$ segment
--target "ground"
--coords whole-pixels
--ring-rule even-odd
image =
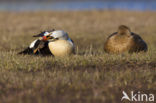
[[[64,11],[28,12],[0,12],[0,59],[0,102],[3,103],[121,103],[122,91],[124,91],[129,94],[132,91],[144,93],[156,93],[156,21],[156,13],[148,11],[140,12],[142,11],[116,11],[112,10],[108,11],[98,11],[95,10],[91,11]],[[76,55],[63,58],[55,58],[51,56],[43,57],[44,56],[17,55],[17,53],[25,48],[35,39],[31,36],[47,29],[60,29],[66,31],[74,41],[76,46]],[[108,54],[103,51],[103,45],[108,35],[116,31],[119,25],[122,24],[129,26],[133,32],[138,34],[147,42],[149,49],[147,53],[131,54],[124,54],[116,55]],[[123,102],[128,103],[125,99]]]

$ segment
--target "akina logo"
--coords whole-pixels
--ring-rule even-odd
[[[123,97],[122,96],[121,101],[126,100],[130,101],[134,101],[138,102],[136,101],[140,102],[144,102],[142,103],[147,102],[154,102],[154,94],[148,94],[142,93],[139,91],[136,93],[133,92],[135,91],[131,91],[129,96],[124,90],[123,93],[122,91]]]

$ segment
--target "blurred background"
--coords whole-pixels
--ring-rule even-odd
[[[0,11],[31,11],[48,10],[56,10],[60,11],[71,10],[95,10],[93,9],[100,10],[112,10],[116,9],[121,10],[134,10],[139,11],[137,10],[145,11],[145,10],[147,11],[152,10],[152,11],[156,10],[156,0],[0,0]]]

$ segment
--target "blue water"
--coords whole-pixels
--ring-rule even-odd
[[[139,1],[127,1],[129,2],[123,1],[95,1],[77,2],[22,2],[6,3],[7,2],[0,3],[0,11],[30,11],[47,10],[56,10],[60,11],[65,10],[90,10],[94,9],[107,10],[112,10],[116,9],[121,10],[137,10],[142,11],[147,10],[156,11],[156,0],[154,1],[148,1],[150,0],[145,1],[141,1],[137,0]]]

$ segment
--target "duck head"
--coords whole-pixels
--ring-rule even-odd
[[[131,32],[130,28],[124,25],[120,25],[118,29],[118,34],[121,35],[126,35],[130,36],[131,34]]]
[[[57,40],[68,40],[68,38],[69,38],[67,33],[61,30],[55,30],[57,31],[48,32],[50,33],[42,37],[42,40],[45,41],[53,42]]]

